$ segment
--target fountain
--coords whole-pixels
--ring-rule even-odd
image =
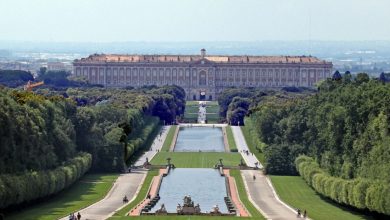
[[[176,210],[179,215],[189,215],[200,214],[201,212],[201,210],[199,204],[198,204],[194,206],[194,203],[189,195],[187,196],[185,196],[183,200],[183,205],[182,207],[179,203]]]

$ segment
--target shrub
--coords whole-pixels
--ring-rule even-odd
[[[319,193],[337,202],[352,206],[360,209],[364,209],[368,208],[370,210],[389,215],[390,213],[390,188],[387,183],[379,180],[373,180],[358,178],[360,179],[348,180],[331,176],[318,167],[320,166],[311,158],[306,156],[299,156],[295,161],[296,168],[305,181]]]
[[[78,156],[68,161],[63,165],[53,170],[39,171],[32,171],[14,175],[8,174],[0,175],[0,208],[5,208],[11,205],[15,205],[30,201],[57,193],[73,184],[77,180],[88,171],[91,165],[92,158],[90,154],[84,153],[80,153]]]

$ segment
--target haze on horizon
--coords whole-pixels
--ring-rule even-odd
[[[0,40],[8,41],[87,42],[161,41],[177,42],[204,41],[255,41],[278,40],[286,41],[301,40],[348,41],[383,40],[390,40],[390,14],[388,10],[390,6],[389,0],[292,0],[244,0],[240,1],[224,0],[168,0],[164,1],[154,0],[136,0],[132,1],[122,0],[69,0],[65,1],[41,0],[0,0],[0,23],[1,29]]]

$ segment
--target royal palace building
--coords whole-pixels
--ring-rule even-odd
[[[202,49],[200,55],[121,55],[93,54],[86,58],[76,59],[73,63],[75,75],[86,77],[90,83],[96,84],[100,84],[106,87],[139,87],[149,85],[178,85],[185,89],[188,100],[215,100],[220,92],[227,87],[250,87],[271,88],[292,86],[301,87],[312,87],[319,81],[327,78],[331,76],[333,66],[331,62],[327,62],[311,56],[237,56],[207,55],[205,49]]]

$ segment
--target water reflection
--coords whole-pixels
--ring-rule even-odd
[[[174,151],[181,152],[196,152],[200,151],[205,152],[224,152],[224,145],[223,141],[222,128],[218,127],[212,128],[214,127],[180,127],[179,132]]]

